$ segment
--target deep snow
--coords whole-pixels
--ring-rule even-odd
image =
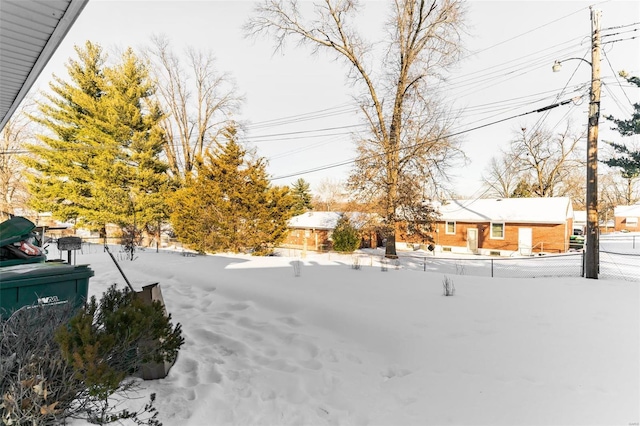
[[[129,402],[133,406],[146,402],[145,395],[155,391],[160,420],[166,425],[630,425],[639,422],[640,327],[638,282],[573,278],[495,278],[447,274],[457,289],[454,297],[443,297],[443,274],[391,265],[383,271],[378,258],[363,257],[356,270],[353,257],[334,254],[258,257],[230,254],[187,257],[178,252],[147,250],[137,252],[137,260],[119,262],[135,289],[159,281],[169,313],[182,325],[186,342],[166,379],[142,382],[141,400]],[[90,295],[100,295],[110,284],[127,285],[103,247],[94,244],[77,254],[77,263],[90,264],[96,275],[90,281]]]

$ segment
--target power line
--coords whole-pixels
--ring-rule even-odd
[[[635,39],[640,38],[640,36],[636,36],[632,37],[622,38],[620,39],[602,42],[601,45],[604,45],[602,46],[609,44],[618,43],[618,42],[634,40]]]
[[[530,114],[542,112],[567,104],[574,100],[570,99],[530,111],[505,118],[496,121],[446,135],[442,137],[444,139],[451,138],[500,123],[515,118]],[[274,177],[270,180],[278,180],[329,169],[338,167],[354,163],[358,161],[378,157],[385,154],[377,154],[361,159],[352,159],[344,161],[297,172],[291,174]],[[419,143],[406,147],[400,147],[396,150],[416,148],[434,141],[430,140],[428,141]]]
[[[549,116],[549,112],[540,117],[534,125],[531,131],[535,133],[541,129]],[[578,69],[579,63],[574,69],[573,73],[569,77],[564,87],[557,95],[556,100],[560,99],[569,85],[571,81],[576,74]],[[558,122],[551,128],[553,129],[560,123]],[[587,55],[586,51],[582,59]],[[568,111],[566,115],[564,116],[568,115]]]
[[[601,30],[601,32],[607,31],[615,29],[619,29],[626,28],[632,26],[640,26],[640,22],[636,22],[629,24],[616,26],[614,27],[608,27]]]
[[[340,137],[335,137],[330,140],[326,141],[320,141],[310,145],[292,150],[279,154],[273,155],[269,157],[269,160],[274,160],[286,157],[303,152],[308,151],[312,149],[338,142],[344,142],[344,138]]]
[[[618,97],[611,89],[608,84],[603,83],[602,86],[613,100],[620,110],[626,112],[624,113],[629,112],[629,114],[632,114],[632,108],[631,110],[627,109],[627,106],[622,103]]]
[[[449,83],[448,87],[455,86],[463,87],[471,85],[476,85],[498,78],[502,79],[505,76],[532,69],[534,65],[541,63],[547,64],[550,60],[569,55],[573,55],[578,51],[585,50],[580,44],[574,44],[578,38],[555,45],[560,46],[573,42],[572,46],[559,49],[551,50],[551,48],[546,48],[503,62],[491,66],[480,70],[447,79]],[[456,81],[462,79],[464,83],[460,84],[455,83]],[[535,56],[545,52],[545,56]],[[480,74],[478,77],[472,77],[476,74]],[[512,63],[516,63],[513,65],[508,65]],[[491,70],[497,69],[496,72]]]
[[[488,47],[474,52],[467,56],[475,55],[481,53],[499,46],[519,38],[531,33],[565,19],[578,13],[588,8],[587,6],[569,14],[529,30],[507,39]]]
[[[622,92],[631,106],[633,106],[633,102],[631,101],[622,87],[618,78],[618,74],[615,72],[607,54],[604,49],[602,51],[608,65],[612,72],[615,77],[619,87],[622,89]]]
[[[302,135],[306,134],[315,133],[322,131],[339,130],[351,128],[362,127],[364,124],[355,124],[353,125],[347,125],[343,126],[331,127],[320,129],[309,130],[289,132],[282,133],[270,134],[257,136],[254,138],[259,138],[263,139],[277,137],[297,135]]]
[[[490,118],[500,115],[500,111],[510,111],[516,108],[534,104],[552,97],[543,95],[555,93],[555,89],[550,91],[542,92],[521,97],[511,98],[505,100],[482,104],[475,105],[470,108],[465,108],[452,111],[454,114],[458,114],[458,118],[481,115],[493,114]],[[246,142],[259,144],[262,143],[272,143],[291,140],[300,140],[301,136],[305,139],[332,137],[351,135],[353,131],[341,132],[323,133],[328,131],[348,129],[356,130],[367,126],[367,124],[354,124],[350,125],[327,127],[301,131],[287,132],[249,136],[244,138]],[[84,145],[79,147],[55,148],[49,150],[58,152],[73,151],[83,151],[104,149],[102,146],[92,146]],[[0,155],[17,154],[27,154],[31,151],[24,149],[9,149],[0,151]],[[483,120],[482,117],[468,124],[473,124]],[[181,145],[178,143],[170,143],[169,145],[176,147]],[[413,120],[420,120],[423,116],[415,116]],[[312,112],[299,115],[302,116],[316,114]],[[553,96],[554,100],[557,100],[557,96]],[[42,150],[48,147],[41,146]],[[323,111],[328,111],[331,109],[324,109]],[[576,85],[576,90],[580,87]],[[534,99],[527,99],[535,97]]]
[[[321,118],[325,118],[352,112],[357,112],[357,105],[350,103],[340,105],[307,113],[290,116],[248,124],[244,126],[245,129],[252,130],[278,126],[287,124],[313,120]]]

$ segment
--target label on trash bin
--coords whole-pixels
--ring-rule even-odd
[[[38,297],[37,302],[40,305],[57,305],[66,303],[66,300],[59,300],[59,297],[55,295],[52,296]]]

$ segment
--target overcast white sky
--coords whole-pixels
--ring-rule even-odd
[[[177,52],[188,45],[204,50],[210,49],[218,60],[218,68],[232,76],[247,101],[238,119],[249,124],[248,143],[258,149],[258,154],[270,160],[269,171],[277,185],[289,184],[300,177],[310,182],[313,190],[324,179],[345,180],[350,166],[335,167],[311,173],[302,172],[347,161],[355,157],[347,126],[359,124],[351,96],[354,90],[346,83],[346,68],[323,55],[312,57],[309,50],[291,43],[285,52],[273,55],[273,44],[268,40],[253,41],[243,38],[241,27],[253,9],[254,1],[132,1],[90,0],[86,7],[39,78],[36,87],[45,87],[52,75],[66,76],[64,65],[74,54],[73,47],[88,40],[101,44],[106,51],[147,45],[152,34],[166,34]],[[578,103],[557,108],[550,114],[533,114],[496,124],[492,123],[589,92],[590,67],[581,61],[567,61],[559,74],[550,71],[554,60],[581,56],[590,61],[590,3],[580,1],[472,1],[468,3],[466,48],[470,53],[450,77],[446,87],[446,99],[456,110],[463,109],[456,130],[463,131],[482,126],[486,127],[465,133],[463,147],[471,162],[455,172],[454,187],[458,196],[479,197],[480,177],[491,157],[507,146],[515,131],[540,125],[559,130],[570,116],[577,130],[586,127],[588,96]],[[615,76],[622,69],[640,76],[640,1],[609,1],[591,4],[602,12],[603,53],[601,66],[603,82],[602,112],[624,118],[630,117],[633,102],[640,102],[640,93]],[[388,6],[386,1],[363,1],[363,16],[369,27],[362,31],[373,37],[378,34],[380,12]],[[620,139],[616,133],[608,131],[609,125],[601,119],[600,140]]]

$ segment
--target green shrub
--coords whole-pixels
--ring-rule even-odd
[[[165,314],[165,308],[158,302],[146,303],[133,292],[127,289],[119,290],[113,285],[105,293],[98,304],[94,296],[82,310],[70,320],[68,326],[59,328],[55,336],[67,361],[73,365],[78,379],[83,381],[92,395],[105,398],[116,390],[121,381],[128,375],[135,373],[143,363],[154,362],[174,361],[184,340],[181,335],[181,327],[178,323],[174,329],[171,323],[171,316]]]
[[[338,252],[352,252],[356,250],[360,247],[361,239],[359,231],[354,227],[346,216],[342,216],[338,221],[332,235],[333,243],[333,249]]]

